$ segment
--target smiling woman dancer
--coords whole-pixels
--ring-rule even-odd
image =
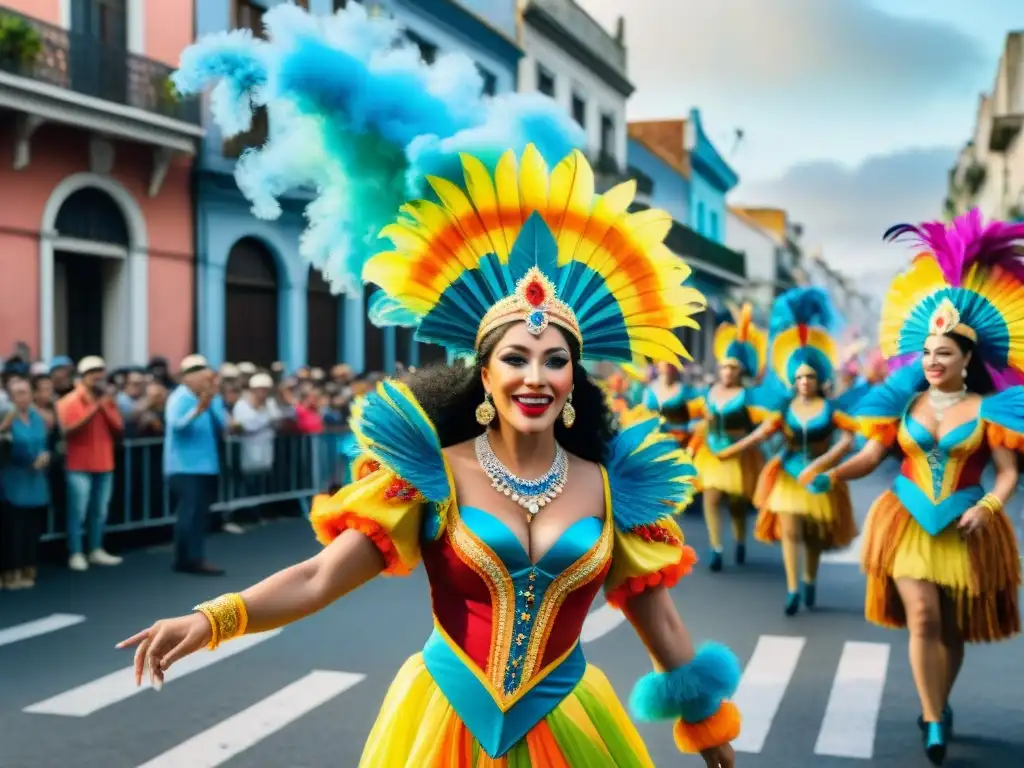
[[[611,605],[624,609],[658,666],[634,688],[631,706],[639,719],[673,719],[676,744],[715,768],[735,765],[729,741],[739,735],[739,712],[727,700],[738,683],[739,664],[730,650],[712,643],[696,651],[668,590],[696,561],[670,511],[690,490],[693,468],[652,419],[614,435],[602,394],[583,369],[580,359],[627,361],[646,355],[676,363],[685,352],[672,329],[690,324],[704,297],[682,284],[690,270],[661,243],[672,221],[662,212],[627,213],[635,184],[631,181],[595,197],[593,171],[577,150],[549,172],[538,150],[529,144],[520,158],[505,152],[492,176],[479,159],[463,155],[464,184],[429,178],[440,202],[417,200],[383,233],[396,247],[369,260],[363,275],[418,319],[416,338],[477,357],[473,367],[423,369],[403,383],[384,381],[354,416],[352,426],[369,460],[357,468],[358,480],[316,505],[311,519],[324,551],[244,591],[201,604],[192,615],[160,621],[121,645],[136,645],[136,675],[146,664],[157,681],[187,653],[292,622],[322,609],[378,574],[407,575],[422,558],[431,586],[434,629],[423,650],[407,661],[390,688],[361,758],[363,768],[628,768],[654,765],[605,676],[585,660],[579,636],[589,607],[602,586]]]
[[[848,487],[840,481],[830,488],[821,472],[834,466],[851,448],[854,424],[847,411],[862,391],[855,387],[836,400],[828,397],[837,373],[836,343],[830,332],[835,315],[827,292],[819,288],[794,288],[776,299],[770,326],[772,337],[769,355],[772,379],[761,390],[778,394],[778,403],[772,409],[785,441],[781,453],[770,460],[759,478],[753,502],[759,511],[754,530],[755,538],[766,543],[781,542],[787,586],[786,615],[796,615],[802,598],[798,585],[800,548],[803,544],[803,603],[810,609],[816,604],[816,578],[822,552],[848,546],[857,534]],[[818,485],[809,489],[802,484],[819,475]]]
[[[704,515],[711,547],[710,570],[719,572],[723,566],[720,510],[724,504],[730,513],[735,544],[735,559],[738,564],[745,563],[747,519],[758,476],[765,463],[759,445],[771,435],[772,427],[767,411],[757,403],[755,388],[744,385],[744,377],[757,380],[764,371],[768,347],[766,334],[752,322],[752,306],[748,304],[732,311],[734,322],[721,323],[716,331],[713,346],[718,365],[718,380],[701,395],[686,404],[690,418],[701,420],[689,444],[698,473],[698,483],[703,493]]]
[[[963,660],[965,643],[1000,641],[1019,633],[1020,562],[1014,530],[1004,510],[1019,480],[1015,451],[1024,448],[1024,387],[1007,385],[1024,381],[1024,267],[1018,250],[1024,242],[1024,224],[984,223],[976,210],[946,224],[898,225],[885,234],[889,241],[910,234],[924,250],[890,286],[881,314],[881,349],[892,366],[905,366],[864,396],[853,410],[869,443],[854,456],[828,473],[833,482],[864,477],[877,467],[891,447],[898,445],[904,458],[895,485],[874,502],[864,530],[863,565],[867,573],[866,619],[885,627],[910,629],[910,661],[923,713],[920,722],[926,754],[934,765],[943,763],[954,720],[948,701]],[[991,463],[996,477],[988,492],[982,485],[983,472]]]

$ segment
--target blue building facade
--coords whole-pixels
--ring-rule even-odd
[[[256,114],[251,132],[225,141],[206,110],[203,118],[207,136],[196,166],[197,349],[213,363],[251,361],[263,366],[280,359],[290,371],[306,365],[328,366],[343,361],[356,371],[393,370],[396,361],[418,365],[421,349],[407,329],[376,329],[366,322],[366,294],[361,297],[333,297],[322,277],[299,256],[299,241],[305,226],[302,210],[312,197],[298,191],[282,201],[282,214],[272,222],[255,218],[232,175],[237,157],[247,147],[261,145],[268,129],[264,114]],[[372,12],[392,14],[406,29],[409,40],[419,47],[423,59],[428,62],[444,52],[463,51],[477,63],[488,95],[515,91],[520,50],[516,42],[516,0],[365,0]],[[195,4],[197,37],[235,28],[247,28],[260,35],[263,12],[285,0],[204,0]],[[316,15],[330,14],[357,0],[307,0],[298,3]]]
[[[727,313],[726,303],[731,290],[743,285],[746,279],[744,255],[725,247],[726,195],[738,182],[738,177],[721,157],[703,131],[698,110],[692,110],[687,120],[669,120],[630,124],[628,151],[628,168],[638,181],[638,206],[658,208],[671,214],[675,222],[666,240],[668,246],[687,261],[693,271],[688,282],[708,297],[709,313],[701,321],[700,332],[684,331],[682,340],[698,362],[710,364],[713,328]]]

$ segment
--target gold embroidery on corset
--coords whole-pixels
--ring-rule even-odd
[[[612,519],[611,509],[607,508],[603,529],[600,537],[590,550],[556,578],[547,589],[540,606],[535,612],[534,629],[526,655],[520,683],[530,680],[544,654],[553,626],[553,621],[567,596],[588,583],[599,574],[611,556],[613,536],[611,535]]]
[[[512,612],[514,605],[515,587],[503,563],[468,527],[462,524],[457,503],[452,503],[448,509],[449,521],[449,539],[455,552],[486,584],[490,593],[492,606],[492,616],[491,641],[488,656],[489,670],[484,670],[497,691],[504,691],[504,678],[510,647],[514,616]]]

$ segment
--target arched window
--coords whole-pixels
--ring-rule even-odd
[[[332,294],[329,285],[318,269],[311,267],[309,272],[307,292],[307,363],[311,366],[328,369],[339,362],[339,316],[342,311],[342,299]]]
[[[58,237],[54,254],[54,353],[67,355],[76,360],[88,355],[116,356],[124,351],[119,343],[123,322],[127,321],[127,307],[122,305],[122,294],[116,288],[123,283],[130,240],[127,222],[117,202],[105,192],[93,187],[85,187],[69,195],[58,211],[55,222]]]
[[[266,367],[278,359],[278,281],[276,264],[272,255],[264,244],[256,238],[247,237],[236,242],[229,253],[225,278],[225,359],[232,362],[251,362]]]

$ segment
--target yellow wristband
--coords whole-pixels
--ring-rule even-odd
[[[193,610],[203,613],[209,621],[211,626],[211,640],[208,648],[213,651],[223,642],[245,634],[247,628],[248,616],[244,601],[238,593],[229,593],[198,605]]]
[[[986,493],[978,503],[978,505],[988,510],[990,514],[994,515],[1002,511],[1003,506],[1001,501],[998,497],[991,493]]]

